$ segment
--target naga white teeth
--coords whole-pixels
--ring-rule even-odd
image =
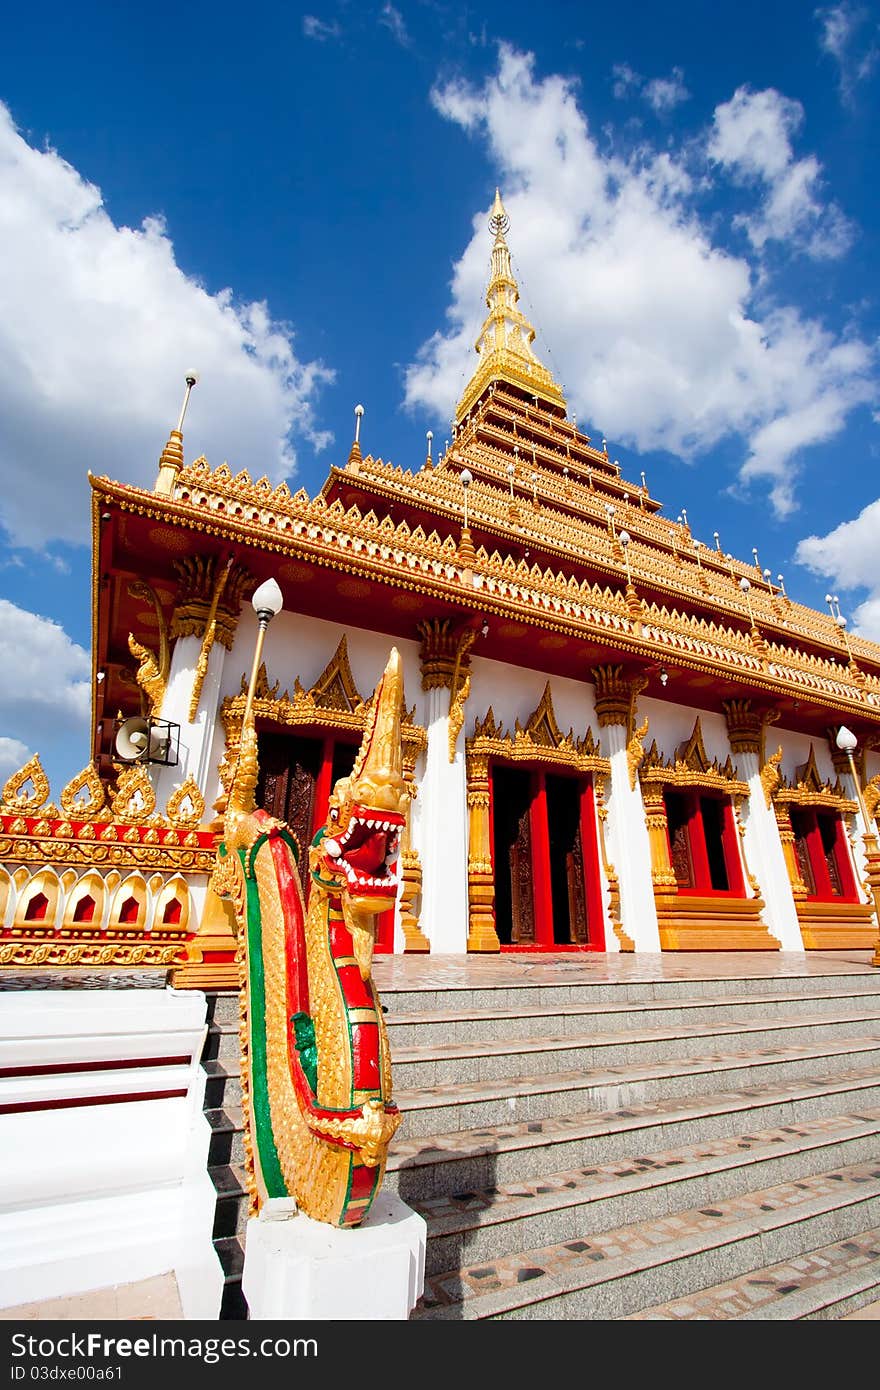
[[[328,856],[334,859],[340,858],[341,853],[341,847],[337,841],[333,839],[325,839],[324,844],[325,851]]]

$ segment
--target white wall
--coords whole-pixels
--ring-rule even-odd
[[[0,1306],[11,1307],[175,1272],[185,1318],[217,1319],[223,1290],[223,1272],[211,1240],[217,1195],[207,1170],[210,1127],[203,1112],[205,1077],[200,1060],[206,1032],[206,998],[201,992],[147,989],[109,990],[8,991],[0,995],[0,1069],[19,1073],[0,1077],[0,1150]]]

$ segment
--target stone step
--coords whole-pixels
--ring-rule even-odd
[[[439,1012],[556,1010],[569,1006],[586,1006],[604,1003],[636,1006],[690,1000],[700,995],[719,1000],[742,997],[745,985],[742,976],[714,976],[708,966],[706,976],[677,979],[648,974],[642,979],[630,974],[618,981],[608,976],[614,969],[614,956],[572,956],[572,963],[553,963],[553,974],[537,984],[513,977],[508,984],[497,979],[497,967],[491,962],[496,982],[484,988],[472,983],[429,984],[424,988],[396,987],[383,982],[382,962],[374,959],[373,977],[388,1020],[398,1021],[402,1016]],[[880,982],[873,974],[833,970],[818,981],[815,975],[792,965],[790,974],[761,976],[748,973],[761,967],[753,958],[742,971],[748,978],[748,994],[755,1000],[801,995],[819,990],[880,997]],[[229,1012],[227,1021],[237,1020],[237,1000],[234,1013]],[[630,958],[622,968],[637,971]],[[470,960],[467,968],[470,975],[475,963]],[[597,978],[591,982],[590,971],[594,968]]]
[[[742,1277],[698,1291],[689,1296],[654,1305],[627,1315],[627,1320],[838,1320],[880,1298],[880,1227],[857,1236],[834,1242]]]
[[[233,1104],[240,1105],[242,1093],[241,1086],[240,1059],[236,1057],[203,1061],[202,1066],[206,1075],[205,1098],[205,1109],[216,1109]]]
[[[617,1026],[628,1030],[634,1022],[642,1029],[719,1021],[730,1025],[740,1020],[789,1022],[801,1016],[829,1015],[838,1018],[863,1015],[867,1007],[880,1014],[880,992],[855,994],[843,989],[813,990],[795,995],[777,994],[759,998],[746,994],[715,998],[696,996],[664,1001],[645,1001],[636,1008],[621,1000],[526,1008],[479,1008],[435,1010],[417,1014],[387,1012],[386,1023],[394,1060],[401,1049],[424,1048],[438,1044],[471,1043],[511,1038],[582,1035],[593,1029],[607,1033]],[[233,1045],[238,1048],[237,1029]]]
[[[208,1170],[217,1195],[213,1233],[215,1239],[244,1233],[248,1216],[248,1191],[243,1162],[210,1166]]]
[[[455,1083],[489,1081],[519,1076],[525,1071],[531,1076],[579,1069],[584,1071],[673,1059],[687,1059],[695,1049],[704,1052],[731,1039],[741,1039],[753,1050],[784,1047],[802,1040],[871,1039],[880,1047],[880,1003],[846,1017],[804,1016],[786,1021],[747,1020],[683,1023],[645,1029],[639,1023],[625,1030],[515,1039],[438,1043],[415,1047],[396,1047],[392,1053],[394,1085],[402,1090]]]
[[[223,1025],[238,1025],[239,1015],[239,990],[211,990],[206,992],[208,1007],[208,1021]]]
[[[572,1230],[595,1233],[665,1215],[674,1210],[812,1176],[832,1168],[872,1162],[880,1151],[880,1115],[880,1111],[838,1116],[772,1129],[749,1129],[746,1133],[707,1143],[665,1149],[582,1168],[546,1173],[530,1180],[496,1184],[487,1189],[410,1201],[428,1223],[426,1270],[429,1275],[452,1267],[465,1249],[469,1261],[494,1259],[501,1255],[565,1240]]]
[[[567,1113],[556,1117],[413,1138],[395,1136],[389,1150],[385,1186],[407,1201],[479,1189],[560,1169],[616,1160],[633,1153],[675,1145],[703,1143],[739,1134],[743,1128],[780,1126],[798,1120],[813,1120],[851,1111],[880,1108],[880,1078],[875,1067],[852,1069],[835,1077],[816,1076],[789,1085],[773,1084],[678,1098],[669,1097],[621,1109]]]
[[[213,1022],[209,1025],[202,1056],[203,1060],[237,1058],[240,1054],[240,1034],[237,1024],[218,1024]]]
[[[241,1280],[244,1263],[244,1240],[242,1236],[233,1235],[213,1240],[214,1246],[217,1251],[224,1274],[224,1286],[219,1316],[219,1320],[246,1320],[248,1316],[247,1302],[241,1289]]]
[[[756,1051],[731,1051],[588,1071],[580,1067],[564,1072],[513,1077],[481,1082],[446,1083],[432,1087],[395,1088],[394,1098],[404,1115],[400,1138],[412,1138],[521,1121],[556,1117],[577,1111],[617,1109],[666,1097],[697,1096],[711,1086],[713,1090],[740,1090],[777,1083],[789,1084],[823,1074],[830,1077],[854,1067],[880,1067],[880,1040],[849,1038],[834,1042],[823,1041]]]
[[[240,1104],[218,1109],[206,1109],[204,1113],[211,1129],[211,1136],[209,1144],[208,1163],[209,1170],[219,1166],[241,1164],[245,1159],[243,1128],[243,1117]]]
[[[544,1245],[473,1263],[469,1260],[427,1277],[423,1297],[411,1315],[412,1320],[547,1319],[620,1319],[654,1305],[667,1293],[671,1280],[682,1299],[721,1282],[755,1274],[785,1259],[791,1260],[838,1240],[857,1239],[880,1224],[880,1165],[875,1161],[837,1169],[597,1233],[572,1230],[564,1242]]]

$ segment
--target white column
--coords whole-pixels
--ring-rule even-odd
[[[419,925],[429,941],[432,954],[466,953],[468,940],[467,857],[468,822],[464,736],[460,733],[454,762],[450,764],[448,748],[449,689],[439,686],[426,692],[427,720],[427,747],[424,776],[417,801],[418,815],[413,831],[422,866],[422,904]]]
[[[220,690],[226,652],[223,644],[215,641],[211,649],[194,722],[189,721],[189,709],[196,668],[202,644],[201,637],[192,635],[178,637],[172,653],[169,677],[160,717],[180,725],[179,763],[175,766],[152,765],[153,783],[157,798],[157,809],[163,812],[169,796],[189,775],[193,776],[203,795],[207,796],[207,784],[211,773]]]
[[[743,809],[744,848],[750,868],[757,878],[765,905],[764,919],[771,934],[778,939],[783,950],[803,952],[804,947],[776,817],[772,807],[768,807],[761,779],[758,752],[739,749],[736,754],[738,772],[749,788],[748,807]]]
[[[631,788],[627,755],[625,726],[616,723],[605,725],[602,732],[603,741],[608,748],[611,772],[611,793],[608,802],[609,857],[617,872],[620,891],[622,928],[635,944],[636,951],[660,952],[659,930],[652,883],[650,846],[640,785],[637,778],[635,788]]]

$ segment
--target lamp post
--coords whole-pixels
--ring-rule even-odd
[[[845,726],[841,725],[835,738],[836,746],[846,753],[851,773],[855,786],[864,828],[863,840],[866,858],[868,879],[872,892],[877,920],[880,925],[880,866],[874,857],[878,852],[877,836],[871,828],[860,780],[853,755],[858,743],[856,736]],[[880,967],[880,935],[871,964],[876,967]]]
[[[746,599],[748,607],[751,628],[755,629],[755,622],[750,595],[751,583],[746,577],[742,577],[739,582],[739,586]]]
[[[618,534],[618,538],[623,549],[627,578],[627,585],[628,591],[632,586],[631,573],[628,549],[631,539],[630,533],[626,529],[622,529]]]
[[[838,749],[846,753],[857,796],[864,827],[864,836],[867,844],[868,837],[873,841],[876,849],[876,837],[870,829],[870,824],[859,778],[853,755],[858,743],[856,736],[845,726],[841,725],[836,736],[835,742]]]
[[[515,500],[514,496],[513,483],[515,472],[515,464],[511,461],[507,466],[507,471],[509,482],[510,503],[513,504]]]
[[[469,470],[465,468],[461,471],[460,480],[463,488],[464,500],[464,530],[467,531],[468,527],[468,490],[473,480],[473,476]]]
[[[280,588],[274,578],[270,578],[260,585],[254,593],[251,601],[258,620],[259,625],[253,664],[242,722],[242,729],[246,728],[251,715],[257,678],[266,631],[271,620],[283,608],[283,598]]]

